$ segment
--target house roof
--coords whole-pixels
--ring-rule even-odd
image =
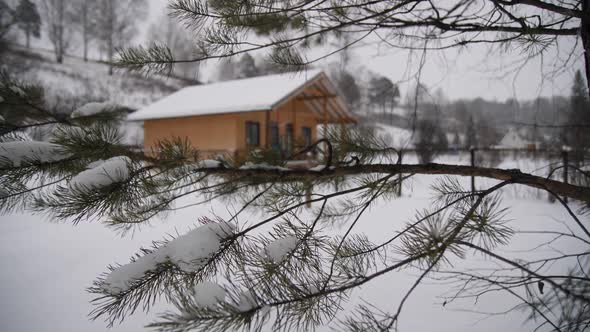
[[[173,118],[239,112],[270,110],[279,106],[293,96],[300,93],[306,95],[303,91],[306,87],[314,85],[321,94],[334,96],[326,105],[331,118],[340,118],[350,121],[354,120],[342,98],[338,96],[335,87],[321,70],[309,70],[301,73],[288,73],[256,77],[188,87],[184,88],[145,107],[129,115],[128,119],[137,121],[153,119]],[[319,112],[318,101],[311,98],[305,101],[314,111]]]

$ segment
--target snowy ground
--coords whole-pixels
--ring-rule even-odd
[[[122,237],[98,223],[81,223],[76,226],[66,223],[55,223],[41,216],[24,213],[0,217],[0,307],[0,332],[106,331],[106,326],[102,321],[91,322],[86,316],[93,307],[89,303],[91,296],[84,291],[97,275],[105,271],[107,265],[116,262],[125,262],[141,246],[148,246],[152,240],[161,239],[165,233],[185,232],[200,216],[215,213],[221,216],[228,215],[228,205],[217,203],[181,210],[164,221],[157,221],[131,236]],[[494,297],[483,299],[475,306],[471,302],[443,307],[438,296],[445,291],[441,286],[425,284],[419,287],[403,311],[400,327],[401,331],[499,331],[521,331],[524,314],[518,313],[491,318],[478,322],[483,316],[465,313],[461,309],[502,311],[510,303],[509,299]],[[431,195],[427,188],[435,177],[424,176],[406,183],[403,197],[375,207],[366,215],[359,229],[376,242],[390,236],[412,217],[417,209],[427,206]],[[532,190],[509,189],[505,194],[504,204],[511,207],[510,216],[516,229],[529,229],[536,227],[555,227],[557,220],[568,220],[566,212],[557,204],[548,203],[545,197],[539,196]],[[402,293],[408,289],[415,276],[402,272],[383,277],[355,292],[352,298],[363,299],[385,310],[394,311]],[[110,331],[144,331],[143,326],[154,318],[156,313],[171,308],[163,304],[147,315],[136,314]],[[531,170],[540,168],[546,161],[529,162],[509,162],[502,165],[510,168],[521,167]],[[532,245],[531,239],[516,238],[509,247],[500,249],[502,253],[513,252],[524,244]],[[445,157],[445,162],[466,163],[466,157]],[[478,185],[484,185],[493,181],[478,180]],[[467,177],[462,182],[468,183]],[[536,243],[543,239],[535,239]]]

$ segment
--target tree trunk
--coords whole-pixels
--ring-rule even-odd
[[[83,5],[83,13],[82,11],[83,19],[83,56],[84,62],[88,62],[88,12],[87,5],[85,2]]]
[[[582,8],[584,15],[581,20],[581,25],[580,29],[583,47],[584,49],[585,71],[588,89],[589,96],[590,98],[590,0],[583,0],[582,4]]]
[[[108,2],[109,9],[108,7],[109,13],[108,11],[109,19],[109,24],[108,47],[109,69],[109,75],[113,75],[113,65],[112,65],[114,53],[114,34],[115,26],[114,28],[115,20],[115,12],[113,2],[114,1],[110,0]]]
[[[86,36],[84,37],[83,48],[83,56],[84,62],[87,62],[88,60],[88,41]]]

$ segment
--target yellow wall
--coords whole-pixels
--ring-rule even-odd
[[[236,135],[237,123],[235,114],[222,114],[218,115],[208,115],[178,118],[147,120],[144,123],[144,146],[147,151],[151,151],[156,145],[158,141],[175,137],[188,138],[194,147],[201,151],[218,152],[228,152],[233,153],[237,148],[237,137]]]
[[[267,146],[267,118],[279,124],[279,136],[284,136],[286,131],[286,125],[290,123],[294,126],[294,143],[302,142],[302,127],[309,127],[312,131],[312,142],[317,139],[317,126],[322,120],[306,106],[304,102],[293,97],[272,111],[256,111],[197,116],[177,118],[146,120],[144,124],[144,146],[147,151],[151,151],[156,145],[157,141],[167,138],[177,137],[189,139],[194,147],[203,152],[203,157],[209,156],[223,152],[233,154],[247,149],[245,128],[247,121],[255,121],[260,123],[260,139],[261,147]]]

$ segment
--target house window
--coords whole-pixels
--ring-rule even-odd
[[[279,150],[280,148],[279,135],[279,128],[277,123],[273,121],[270,125],[270,138],[269,143],[270,141],[270,147],[275,150]]]
[[[246,121],[246,144],[249,146],[259,146],[260,142],[260,126],[259,122]]]
[[[306,148],[312,144],[312,132],[310,127],[302,127],[302,131],[303,141]]]

